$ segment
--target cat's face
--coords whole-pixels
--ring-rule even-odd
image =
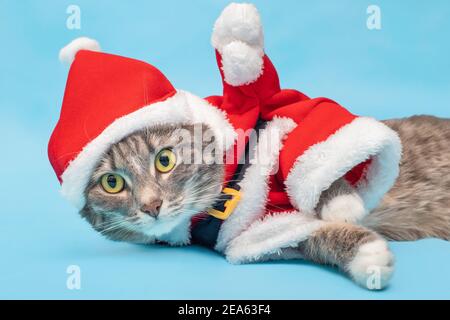
[[[205,132],[207,128],[199,126],[184,125],[179,127],[163,126],[151,128],[134,133],[113,146],[105,155],[92,175],[90,182],[85,191],[87,201],[80,213],[91,223],[94,228],[111,239],[138,242],[145,242],[151,239],[168,233],[180,224],[190,220],[192,216],[209,208],[216,200],[222,188],[224,171],[223,165],[214,161],[215,155],[209,137],[199,143],[194,137],[194,133]]]

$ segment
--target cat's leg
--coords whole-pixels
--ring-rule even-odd
[[[363,227],[345,223],[331,222],[325,224],[310,235],[307,240],[300,243],[298,248],[303,258],[310,260],[317,263],[336,266],[343,271],[351,276],[355,282],[364,287],[373,290],[383,289],[387,284],[391,276],[394,269],[394,259],[392,254],[388,248],[387,242],[374,232]]]
[[[341,178],[333,183],[329,188],[323,192],[316,208],[316,211],[320,218],[327,221],[335,221],[353,223],[357,223],[362,220],[367,213],[363,200],[352,186],[343,178]]]

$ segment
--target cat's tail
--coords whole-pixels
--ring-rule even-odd
[[[410,207],[400,208],[390,208],[383,206],[368,215],[363,219],[362,224],[366,227],[377,232],[388,240],[403,241],[411,241],[426,238],[438,238],[450,241],[450,208],[439,210],[435,210],[431,209],[427,211],[419,210]]]

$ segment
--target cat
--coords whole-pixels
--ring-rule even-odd
[[[59,120],[48,144],[49,159],[62,186],[62,193],[95,229],[110,239],[145,244],[164,243],[177,246],[196,244],[207,246],[223,254],[232,263],[301,258],[338,267],[360,285],[370,289],[381,289],[387,285],[394,269],[394,259],[386,240],[413,240],[425,237],[449,238],[449,134],[449,120],[423,116],[387,121],[383,124],[371,118],[355,116],[337,103],[327,98],[310,98],[295,89],[282,89],[275,66],[265,52],[261,20],[255,5],[233,3],[225,8],[215,23],[211,39],[223,84],[223,95],[200,98],[186,91],[176,89],[156,67],[141,61],[101,52],[98,42],[84,37],[75,39],[61,50],[59,58],[71,64]],[[404,154],[400,168],[401,146],[404,142]],[[248,130],[256,134],[246,137]],[[394,186],[400,169],[400,177]]]
[[[333,183],[329,189],[323,192],[316,208],[316,217],[325,223],[296,246],[279,252],[271,258],[282,259],[299,257],[323,264],[332,265],[347,273],[358,283],[364,285],[366,270],[361,269],[369,261],[384,268],[382,283],[386,283],[393,269],[394,259],[387,246],[386,240],[415,240],[427,237],[433,237],[450,240],[450,173],[450,119],[441,119],[430,116],[415,116],[410,118],[390,120],[383,122],[399,134],[403,144],[403,153],[398,181],[376,209],[367,213],[358,194],[348,182],[342,178]],[[180,156],[181,149],[187,146],[179,145],[177,131],[182,130],[193,133],[195,129],[193,125],[158,125],[135,132],[112,146],[99,162],[85,190],[86,203],[80,214],[100,233],[113,240],[147,244],[168,241],[172,244],[185,245],[192,217],[207,210],[219,199],[224,177],[224,164],[207,162],[192,164],[180,161],[166,174],[154,168],[158,165],[170,165],[172,155]],[[116,193],[105,193],[104,176],[111,179],[113,187],[122,189]],[[189,149],[194,154],[207,146],[192,143]],[[211,157],[215,157],[214,150],[206,152]],[[365,264],[359,262],[365,258]]]

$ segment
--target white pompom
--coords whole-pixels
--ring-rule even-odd
[[[223,11],[215,23],[211,41],[214,48],[221,52],[222,52],[224,46],[234,41],[241,41],[255,48],[264,49],[264,39],[261,20],[257,9],[253,4],[241,3],[243,4],[231,3]]]
[[[223,47],[222,56],[222,68],[224,75],[225,82],[233,86],[239,86],[249,84],[257,80],[263,74],[263,51],[254,48],[241,41],[234,41]]]
[[[218,50],[222,57],[223,70],[226,82],[233,86],[238,86],[248,84],[257,80],[263,74],[264,41],[263,30],[260,17],[257,9],[254,5],[245,3],[240,4],[234,3],[230,3],[223,11],[215,23],[211,41],[214,48]]]
[[[59,51],[59,60],[70,65],[73,61],[78,51],[83,50],[88,50],[93,51],[100,52],[101,50],[99,43],[95,40],[85,37],[82,37],[75,39]]]

